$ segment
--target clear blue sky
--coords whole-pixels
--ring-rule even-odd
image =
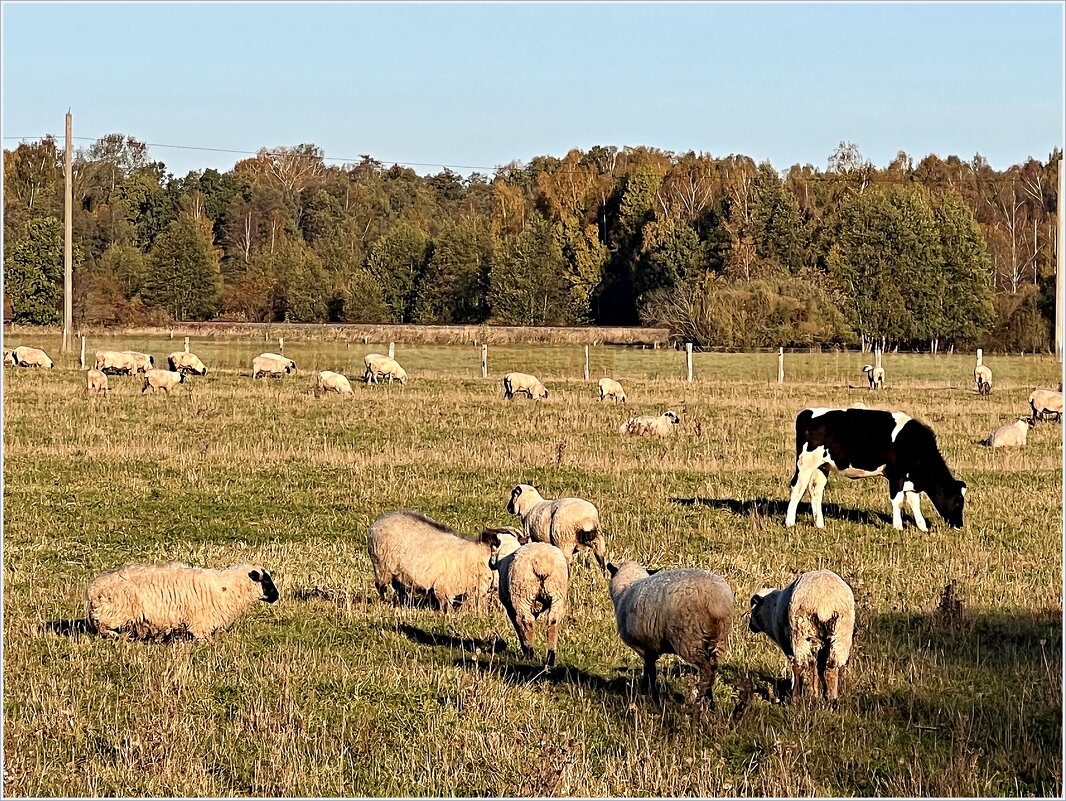
[[[785,169],[797,162],[825,168],[828,155],[844,139],[881,167],[903,149],[916,161],[929,153],[970,158],[979,151],[998,170],[1033,156],[1043,161],[1063,140],[1063,5],[1059,3],[819,4],[627,3],[195,4],[3,3],[2,136],[63,135],[63,114],[72,108],[75,136],[96,137],[115,131],[152,143],[245,150],[313,142],[329,157],[353,160],[366,153],[384,162],[486,168],[539,155],[563,156],[572,147],[648,145],[677,152],[741,153]],[[243,155],[152,147],[151,154],[177,175],[208,166],[227,171]],[[441,167],[416,166],[423,175]]]

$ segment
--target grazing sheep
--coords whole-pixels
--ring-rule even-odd
[[[619,428],[619,433],[631,435],[646,436],[668,436],[672,434],[675,426],[679,424],[679,416],[672,411],[668,410],[658,416],[642,415],[629,418]]]
[[[256,379],[262,376],[279,377],[296,372],[296,362],[278,354],[270,353],[263,353],[253,359],[252,366],[252,378]]]
[[[1034,421],[1054,418],[1061,421],[1063,409],[1063,395],[1062,391],[1038,388],[1033,391],[1028,399]]]
[[[566,618],[569,575],[567,560],[557,547],[543,542],[529,542],[525,535],[514,529],[494,529],[490,538],[491,552],[489,568],[498,572],[498,590],[500,599],[517,633],[525,660],[533,660],[534,623],[542,616],[547,615],[547,651],[545,665],[555,665],[559,628]]]
[[[619,402],[626,403],[626,395],[620,383],[614,379],[606,378],[601,378],[598,383],[599,393],[599,399],[601,402],[610,396],[616,403]]]
[[[1019,446],[1025,446],[1029,430],[1036,424],[1032,418],[1024,417],[1013,423],[1002,426],[994,430],[990,436],[981,443],[990,447]]]
[[[491,530],[484,531],[478,540],[469,540],[442,524],[415,511],[400,510],[384,514],[371,525],[367,539],[367,546],[375,577],[375,585],[383,602],[388,586],[394,589],[396,603],[405,603],[409,595],[431,596],[445,612],[467,601],[483,607],[493,585],[493,576],[488,566]]]
[[[524,534],[534,541],[552,544],[560,549],[569,565],[578,544],[590,549],[601,569],[606,569],[605,540],[601,530],[598,510],[591,502],[578,498],[544,499],[537,489],[529,485],[521,484],[513,488],[507,507],[508,513],[522,516]]]
[[[367,354],[364,358],[365,369],[364,378],[364,383],[378,383],[378,378],[388,378],[390,385],[394,378],[404,385],[407,379],[407,373],[396,360],[381,354]]]
[[[539,378],[533,375],[519,372],[509,372],[503,376],[504,399],[513,399],[515,395],[522,393],[531,399],[547,399],[549,393]]]
[[[611,597],[615,610],[617,630],[624,643],[635,650],[644,660],[643,686],[658,703],[659,695],[656,677],[656,662],[661,655],[672,653],[700,669],[702,687],[698,694],[713,709],[713,688],[719,663],[727,656],[733,609],[733,593],[728,583],[716,574],[698,569],[676,569],[650,572],[634,561],[626,561],[616,567],[609,563]]]
[[[100,634],[113,637],[126,633],[141,639],[160,639],[178,636],[205,638],[231,625],[256,601],[277,602],[279,594],[268,572],[258,565],[240,564],[223,570],[205,569],[174,562],[166,564],[129,565],[100,575],[87,586],[86,597],[89,624]]]
[[[141,392],[143,396],[149,389],[156,390],[161,390],[166,394],[179,384],[183,383],[185,377],[184,373],[168,371],[160,369],[150,369],[145,374],[144,382]]]
[[[17,366],[17,362],[14,355],[14,351],[9,349],[3,349],[3,362],[11,366]]]
[[[974,371],[974,375],[977,392],[982,395],[988,395],[992,387],[992,371],[986,365],[978,365]]]
[[[96,351],[94,368],[110,375],[118,374],[133,375],[137,372],[137,360],[128,353],[106,350]]]
[[[855,621],[854,597],[850,586],[839,576],[830,570],[817,570],[803,574],[784,589],[763,588],[751,598],[750,630],[754,633],[763,632],[778,645],[790,660],[793,675],[792,698],[796,699],[814,690],[820,678],[827,700],[836,701],[839,693],[839,672],[849,660]]]
[[[104,392],[106,393],[109,389],[107,376],[102,372],[94,368],[90,368],[87,372],[86,377],[87,391],[99,393]]]
[[[13,363],[14,366],[39,368],[44,367],[50,369],[54,368],[54,363],[46,353],[41,349],[25,346],[19,346],[14,349],[12,353]]]
[[[353,390],[347,377],[342,374],[327,370],[318,373],[315,380],[315,394],[318,395],[328,392],[333,392],[342,395],[354,395]]]
[[[154,357],[141,352],[131,351],[122,351],[122,353],[133,357],[136,365],[136,372],[144,373],[154,368]]]
[[[861,370],[867,374],[870,389],[883,389],[885,376],[885,370],[881,367],[877,367],[867,364]]]
[[[168,368],[172,371],[181,372],[185,374],[191,373],[198,376],[205,376],[207,372],[207,368],[198,356],[189,352],[180,351],[169,354],[167,358]]]

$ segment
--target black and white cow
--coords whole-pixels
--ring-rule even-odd
[[[791,483],[792,491],[785,522],[788,527],[795,526],[798,503],[809,488],[815,525],[823,529],[822,497],[831,467],[851,479],[882,475],[888,479],[893,512],[893,527],[902,530],[902,506],[907,503],[920,530],[927,531],[927,524],[920,511],[920,493],[924,491],[947,523],[954,528],[962,527],[966,484],[952,476],[938,449],[934,432],[927,426],[903,413],[855,408],[843,409],[814,408],[802,411],[796,418],[796,470]]]

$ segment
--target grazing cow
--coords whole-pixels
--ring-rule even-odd
[[[791,483],[792,491],[785,522],[788,527],[795,526],[798,503],[809,488],[815,525],[823,529],[822,497],[831,467],[851,479],[882,475],[888,479],[895,529],[903,530],[901,508],[907,502],[920,531],[928,531],[920,509],[920,492],[926,492],[936,509],[951,527],[962,528],[966,484],[953,478],[938,449],[934,432],[927,426],[903,413],[878,410],[813,408],[802,411],[796,418],[796,470]]]

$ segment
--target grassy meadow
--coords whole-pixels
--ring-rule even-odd
[[[591,347],[591,381],[582,381],[583,347],[565,344],[489,346],[489,380],[480,378],[480,347],[397,344],[396,356],[411,376],[407,386],[354,384],[355,398],[314,397],[310,380],[319,368],[361,375],[363,354],[388,345],[287,339],[284,352],[300,366],[296,378],[252,381],[251,357],[278,345],[251,338],[193,338],[191,348],[210,368],[169,395],[140,395],[141,379],[110,376],[111,394],[87,399],[77,358],[58,357],[58,336],[19,336],[4,343],[42,345],[58,362],[51,372],[4,367],[3,712],[5,796],[1062,796],[1062,426],[1038,423],[1024,449],[989,450],[977,444],[995,427],[1027,413],[1030,390],[1058,383],[1061,366],[1049,357],[989,357],[996,385],[988,398],[974,392],[972,356],[885,354],[886,390],[868,392],[859,353],[787,354],[785,384],[776,383],[777,354],[695,354],[694,383],[684,382],[684,354],[669,350]],[[502,607],[444,615],[429,608],[395,608],[378,600],[366,551],[367,526],[384,511],[411,507],[472,536],[484,525],[516,525],[504,507],[515,483],[536,483],[546,497],[584,496],[600,507],[611,560],[712,569],[731,583],[736,601],[730,654],[719,674],[714,713],[685,702],[698,676],[672,656],[661,659],[662,705],[637,692],[641,661],[616,635],[606,580],[582,553],[576,560],[556,668],[524,662]],[[827,529],[814,529],[805,499],[796,529],[782,525],[794,462],[794,417],[807,405],[846,405],[858,401],[915,415],[933,426],[950,469],[969,484],[965,529],[949,530],[924,498],[930,532],[892,530],[886,481],[831,476],[825,498]],[[213,568],[255,561],[268,567],[282,595],[210,641],[156,644],[107,640],[83,633],[84,588],[96,574],[122,564],[173,559]],[[751,593],[821,566],[837,571],[856,591],[858,628],[839,707],[778,703],[787,659],[765,636],[749,634],[746,611]],[[663,440],[622,438],[616,428],[627,415],[670,408],[682,415],[675,437]],[[552,393],[547,402],[503,401],[499,377],[512,368],[539,374]],[[93,337],[88,348],[136,349],[164,359],[181,337]],[[625,407],[597,403],[595,381],[605,374],[621,380],[631,400]]]

